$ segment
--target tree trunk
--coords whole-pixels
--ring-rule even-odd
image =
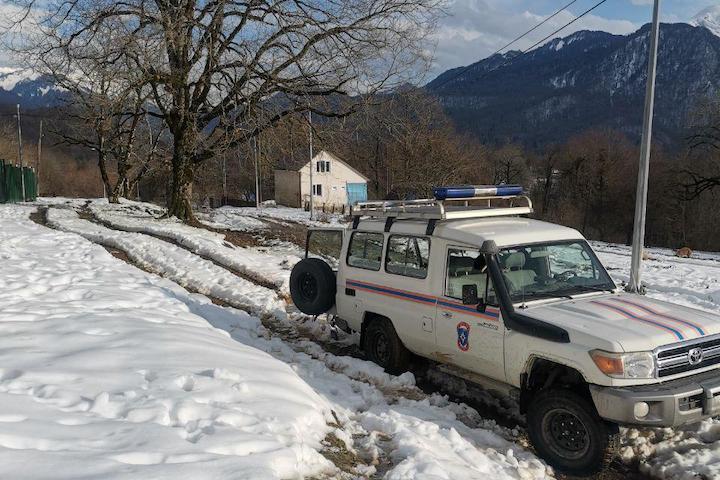
[[[114,190],[111,186],[107,170],[105,157],[104,144],[104,137],[100,136],[99,140],[98,157],[98,166],[101,174],[101,178],[105,188],[105,196],[109,198],[110,203],[119,203],[116,197],[113,202],[112,193]]]
[[[194,143],[184,132],[176,132],[174,136],[174,149],[172,161],[172,173],[170,193],[167,200],[168,216],[177,218],[187,223],[193,223],[195,220],[191,205],[194,174],[193,164],[191,156],[191,149]]]

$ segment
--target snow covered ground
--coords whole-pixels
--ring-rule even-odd
[[[500,427],[468,406],[451,402],[441,394],[427,395],[415,387],[413,374],[392,377],[370,362],[328,353],[313,341],[285,339],[268,331],[259,320],[244,312],[211,303],[207,297],[189,293],[173,283],[127,265],[85,239],[123,250],[138,265],[213,296],[225,278],[210,267],[222,268],[179,247],[147,235],[112,230],[77,216],[84,204],[49,208],[48,219],[54,227],[79,234],[61,233],[30,223],[27,209],[2,206],[0,258],[18,263],[14,268],[0,272],[0,286],[28,289],[22,304],[10,311],[34,312],[19,325],[0,315],[0,327],[31,343],[27,328],[35,321],[33,332],[53,325],[43,319],[72,304],[74,313],[56,319],[63,329],[47,328],[48,339],[36,336],[22,358],[6,357],[0,387],[23,385],[36,402],[15,402],[8,416],[0,418],[27,438],[22,429],[38,418],[32,441],[3,441],[0,428],[0,455],[11,456],[13,447],[23,450],[23,462],[0,464],[0,478],[13,477],[23,463],[34,462],[37,468],[23,470],[22,478],[76,478],[83,475],[114,478],[298,478],[302,476],[352,478],[374,475],[390,479],[433,478],[545,479],[551,473],[543,463],[517,443],[517,431]],[[56,449],[44,446],[67,413],[65,404],[39,418],[33,405],[68,389],[92,406],[73,411],[72,428],[94,414],[94,404],[106,415],[91,432],[77,428],[78,437],[68,438]],[[51,376],[42,383],[54,385],[50,393],[36,394],[37,387],[18,383],[45,369],[69,371],[69,376]],[[337,468],[326,459],[338,453],[338,444],[328,443],[328,433],[339,441],[352,461],[349,467]],[[246,391],[255,392],[253,381],[265,378],[266,397],[256,406]],[[226,351],[224,342],[231,342],[226,331],[246,356],[268,360],[267,366]],[[275,290],[255,290],[257,306],[278,301]],[[182,437],[173,443],[146,425],[158,423]],[[158,404],[167,407],[166,416],[131,412]],[[201,414],[174,403],[176,397],[191,396]],[[16,281],[38,265],[46,265],[45,275]],[[79,460],[90,442],[98,465]],[[0,335],[0,352],[13,347],[10,335]],[[275,408],[283,411],[269,420],[255,420]],[[88,336],[95,343],[90,349],[74,339]],[[187,322],[200,331],[196,338],[184,331]],[[274,374],[274,362],[279,363],[280,373],[289,372],[290,380]],[[277,436],[263,442],[250,434],[269,435],[268,430]],[[68,472],[51,466],[73,463]],[[287,393],[282,401],[272,398],[279,391]],[[52,349],[61,349],[57,356],[43,356]],[[222,340],[206,340],[204,334],[216,336]],[[124,422],[133,423],[133,428],[123,429]],[[233,417],[224,410],[240,411]],[[162,336],[160,341],[145,331]]]
[[[277,222],[292,222],[299,223],[309,226],[324,226],[342,223],[342,215],[315,212],[315,219],[311,220],[308,212],[300,209],[270,205],[259,209],[252,207],[222,207],[205,214],[200,213],[199,217],[210,225],[216,225],[240,231],[257,230],[263,222],[269,220]]]
[[[114,258],[102,248],[74,235],[38,226],[28,220],[29,208],[0,206],[0,306],[0,478],[287,478],[333,472],[333,466],[318,453],[332,418],[330,405],[294,372],[290,366],[257,349],[241,344],[193,312],[189,305],[207,306],[207,299],[191,295],[170,282],[147,274]],[[259,320],[234,310],[236,319],[256,328]]]
[[[226,241],[224,235],[185,225],[175,219],[159,219],[157,213],[134,202],[125,202],[119,205],[112,205],[102,201],[97,201],[90,204],[89,208],[98,219],[120,229],[127,231],[148,233],[172,240],[201,256],[208,257],[214,261],[264,284],[271,285],[281,289],[284,294],[289,295],[288,285],[290,270],[300,259],[300,249],[274,249],[274,255],[270,255],[263,249],[238,247]]]
[[[643,264],[642,282],[646,287],[649,296],[693,307],[717,312],[720,311],[720,253],[694,252],[693,258],[678,258],[671,250],[659,248],[648,248],[644,250],[648,258]],[[599,242],[592,242],[594,248],[611,275],[618,284],[629,281],[631,251],[630,247]]]
[[[330,354],[314,341],[294,341],[270,336],[256,320],[241,312],[209,304],[205,298],[185,293],[185,298],[204,298],[189,309],[230,334],[239,342],[263,350],[291,366],[298,375],[329,404],[341,427],[333,432],[358,459],[355,474],[375,472],[388,478],[525,478],[541,478],[549,473],[535,457],[516,443],[516,432],[498,427],[467,406],[450,402],[443,395],[424,395],[415,388],[413,376],[391,377],[374,365],[354,358]],[[125,250],[134,262],[191,289],[237,303],[244,297],[248,309],[259,314],[284,316],[281,292],[286,291],[288,272],[301,253],[297,246],[285,245],[280,248],[269,248],[228,246],[222,235],[159,218],[163,211],[147,204],[129,202],[116,206],[93,200],[89,209],[113,230],[80,218],[76,212],[87,202],[45,200],[45,204],[63,207],[50,209],[48,216],[54,226],[78,233],[91,240]],[[701,424],[675,429],[624,430],[622,457],[628,462],[640,462],[640,470],[658,479],[720,478],[720,420],[710,419]],[[720,311],[720,254],[697,252],[693,259],[679,259],[670,250],[649,248],[643,279],[650,296],[709,310]],[[303,212],[264,208],[262,215],[253,209],[224,208],[211,215],[218,228],[232,228],[253,222],[310,223]],[[593,241],[593,246],[617,283],[628,280],[630,248]],[[259,287],[249,296],[251,283],[234,292],[226,289],[242,281],[221,266],[246,274],[254,272],[258,279],[275,286],[276,290]],[[174,244],[135,232],[144,232],[171,240]]]
[[[94,242],[126,252],[132,261],[147,269],[160,274],[182,285],[248,310],[253,313],[261,315],[272,315],[281,319],[285,318],[284,304],[271,290],[239,278],[226,270],[179,247],[146,235],[114,230],[81,218],[74,210],[50,208],[47,215],[49,225],[65,231],[79,234]]]

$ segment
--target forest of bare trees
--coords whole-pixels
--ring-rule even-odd
[[[623,133],[608,129],[591,129],[560,144],[547,146],[541,151],[533,151],[512,143],[484,145],[472,138],[459,134],[436,99],[417,89],[408,89],[374,105],[368,105],[356,114],[340,119],[328,119],[312,124],[316,148],[328,149],[370,177],[368,189],[371,198],[416,198],[429,195],[433,185],[465,183],[520,183],[527,188],[534,202],[537,217],[577,228],[590,238],[628,244],[631,239],[639,146]],[[694,146],[690,135],[685,144],[672,151],[659,145],[653,149],[649,198],[647,239],[650,245],[677,247],[688,245],[700,249],[720,249],[720,240],[714,232],[720,228],[720,214],[715,207],[720,189],[695,190],[693,175],[709,175],[720,170],[720,154]],[[308,161],[310,127],[305,116],[295,114],[259,136],[258,150],[261,167],[262,199],[273,199],[273,170],[297,168]],[[232,152],[224,162],[220,160],[199,178],[206,198],[220,199],[223,195],[242,200],[254,199],[254,152],[250,149]]]

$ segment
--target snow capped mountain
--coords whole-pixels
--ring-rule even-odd
[[[10,67],[0,67],[0,105],[20,103],[23,108],[44,108],[58,106],[64,98],[65,91],[56,84],[51,77],[38,74],[32,70]]]
[[[460,128],[488,143],[509,140],[535,147],[562,141],[573,135],[594,127],[615,129],[637,138],[640,131],[647,76],[648,24],[628,35],[615,35],[600,31],[579,31],[563,38],[557,38],[526,54],[510,52],[504,56],[495,55],[464,68],[445,72],[428,84],[427,88],[438,96],[446,111]],[[720,94],[720,36],[713,35],[708,29],[683,23],[662,24],[660,34],[656,105],[656,139],[670,145],[680,142],[689,117],[702,99]],[[705,26],[714,18],[720,20],[720,7],[712,7],[701,15]]]
[[[0,67],[0,88],[6,91],[12,91],[18,83],[32,81],[36,80],[40,75],[30,70],[10,67]]]
[[[693,17],[691,21],[689,22],[691,25],[705,27],[717,36],[720,36],[720,5],[714,5],[716,6],[711,6],[703,10]]]

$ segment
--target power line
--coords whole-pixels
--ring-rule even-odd
[[[594,10],[598,7],[606,2],[608,0],[602,0],[597,3],[569,22],[548,35],[525,50],[523,53],[526,53],[542,43],[562,30],[571,25],[580,19]]]
[[[494,52],[486,58],[490,58],[495,55],[498,54],[507,48],[531,33],[558,15],[579,0],[573,0],[537,24],[529,30],[526,31]],[[446,80],[436,87],[434,88],[440,88],[449,82],[454,80],[467,71],[472,65],[465,66],[457,74]]]
[[[522,52],[520,56],[525,54],[552,36],[561,31],[585,16],[607,1],[608,0],[602,0],[597,3],[569,22],[559,28],[552,33]],[[495,52],[487,58],[490,58],[499,53],[504,49],[536,30],[539,27],[543,25],[576,2],[578,0],[574,0],[555,12],[538,24]],[[445,80],[434,88],[438,89],[459,77],[475,64],[462,67],[457,74]],[[476,80],[479,80],[493,72],[505,66],[518,57],[516,56],[487,71]]]
[[[569,3],[549,16],[529,30],[514,39],[510,42],[499,49],[490,56],[492,56],[500,52],[511,45],[515,43],[526,36],[534,31],[555,17],[578,1],[579,0],[574,0]]]

